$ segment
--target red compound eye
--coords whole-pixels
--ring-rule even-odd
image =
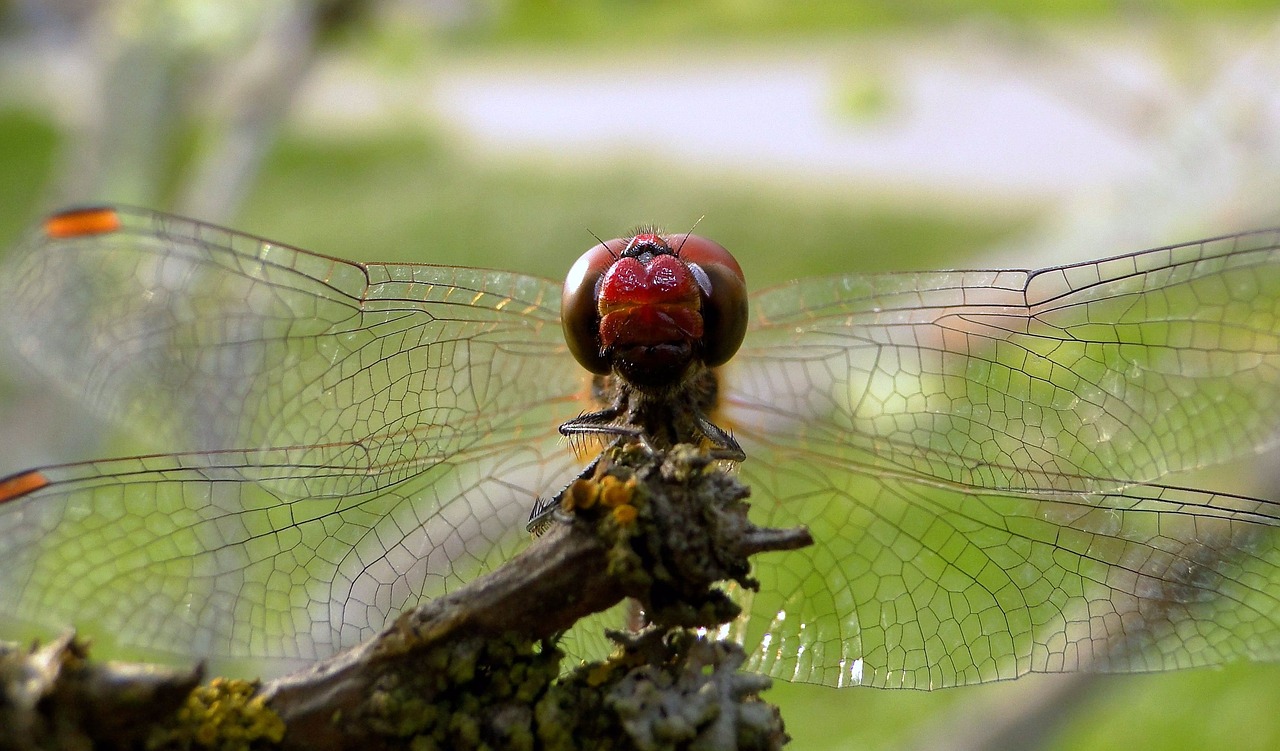
[[[710,367],[722,365],[736,353],[743,341],[748,321],[748,306],[745,279],[740,266],[730,252],[718,243],[696,234],[667,236],[667,242],[682,260],[691,267],[696,278],[700,269],[706,279],[699,278],[699,285],[702,289],[702,311],[704,326],[701,354],[703,362]]]
[[[628,242],[626,238],[616,238],[590,248],[574,263],[567,275],[562,296],[561,320],[565,338],[571,352],[579,363],[590,372],[604,376],[611,372],[611,366],[604,354],[600,342],[600,315],[598,311],[597,290],[603,276],[621,255]]]

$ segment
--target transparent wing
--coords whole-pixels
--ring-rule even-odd
[[[1280,260],[1276,232],[1241,235],[1032,273],[1005,271],[839,277],[808,280],[765,291],[753,299],[754,320],[741,353],[725,369],[725,420],[750,457],[742,466],[763,519],[772,524],[807,523],[819,542],[813,551],[763,557],[758,563],[764,586],[745,629],[761,663],[783,677],[829,683],[932,687],[1006,678],[1034,670],[1157,669],[1280,655],[1280,590],[1273,526],[1280,511],[1268,502],[1145,485],[1170,472],[1224,461],[1274,443],[1280,418]]]
[[[313,658],[366,636],[409,603],[445,591],[512,551],[533,497],[559,488],[578,466],[555,426],[580,411],[587,383],[563,344],[558,318],[559,284],[515,274],[449,267],[364,265],[339,261],[183,219],[142,211],[110,208],[108,227],[51,225],[31,237],[0,274],[2,319],[22,349],[115,418],[135,422],[181,453],[54,467],[9,478],[0,510],[0,610],[14,620],[54,627],[89,623],[134,647],[181,654]]]

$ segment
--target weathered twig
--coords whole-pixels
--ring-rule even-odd
[[[150,733],[155,719],[175,712],[200,681],[201,670],[91,662],[86,659],[85,646],[68,633],[39,648],[20,649],[8,644],[0,647],[0,749],[70,749],[95,747],[116,748],[141,747]]]
[[[254,712],[267,709],[283,722],[282,747],[311,749],[423,747],[624,748],[775,748],[785,739],[777,712],[756,698],[769,679],[737,672],[745,657],[737,644],[709,641],[688,629],[711,628],[736,617],[739,608],[715,585],[726,580],[750,588],[748,554],[809,544],[807,530],[760,530],[746,519],[745,489],[703,452],[681,445],[658,455],[637,447],[612,449],[590,477],[566,490],[559,522],[524,552],[489,575],[407,613],[374,639],[303,671],[263,685],[243,714],[242,726],[269,728]],[[556,637],[581,617],[605,610],[630,596],[640,605],[649,624],[638,634],[614,634],[620,648],[608,662],[584,665],[563,677]],[[185,737],[170,724],[163,741]],[[187,721],[204,715],[188,706]],[[275,739],[264,731],[258,743]],[[205,697],[201,706],[222,701]]]

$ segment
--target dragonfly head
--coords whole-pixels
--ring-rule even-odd
[[[571,268],[564,286],[561,318],[567,343],[578,362],[596,375],[615,373],[630,383],[645,387],[664,387],[681,381],[695,362],[712,368],[728,361],[738,350],[747,326],[747,294],[742,270],[732,255],[718,243],[693,234],[660,235],[651,230],[642,230],[631,236],[602,242],[585,252]]]

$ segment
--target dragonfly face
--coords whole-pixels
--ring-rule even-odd
[[[512,554],[532,499],[552,493],[582,470],[553,427],[586,428],[621,422],[656,435],[674,411],[693,421],[670,432],[739,441],[759,523],[779,527],[807,524],[818,545],[757,560],[761,588],[733,627],[760,669],[778,677],[840,685],[936,687],[1015,677],[1030,671],[1148,670],[1280,657],[1280,513],[1275,502],[1157,484],[1169,473],[1206,466],[1274,444],[1280,419],[1280,251],[1276,232],[1249,233],[1054,269],[839,276],[804,280],[754,293],[747,318],[733,318],[745,297],[712,309],[703,294],[730,285],[736,262],[704,260],[646,313],[629,297],[576,297],[613,284],[589,262],[567,292],[557,282],[505,272],[441,266],[355,264],[175,217],[129,209],[99,209],[61,214],[33,233],[0,272],[0,318],[17,348],[102,410],[181,452],[45,467],[0,480],[0,626],[9,631],[81,625],[99,641],[179,656],[316,659],[373,634],[405,607],[449,590]],[[646,234],[602,245],[610,258],[684,256],[705,241]],[[611,379],[622,379],[641,399],[594,398]],[[646,416],[673,393],[695,407]],[[658,321],[671,337],[655,342],[636,321]],[[586,309],[588,323],[560,312]]]
[[[710,240],[690,234],[669,239],[645,230],[629,238],[617,238],[591,248],[570,268],[562,297],[562,326],[571,351],[584,368],[601,376],[616,372],[637,388],[665,389],[686,376],[693,364],[709,367],[724,365],[740,347],[747,325],[748,315],[745,282],[740,266],[727,250]]]

